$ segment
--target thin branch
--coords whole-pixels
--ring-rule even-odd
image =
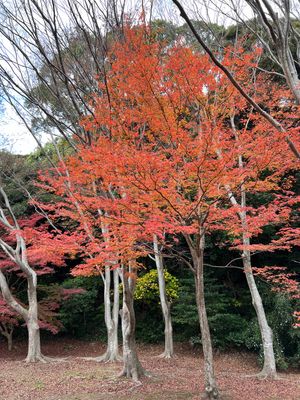
[[[182,17],[186,22],[189,27],[197,40],[202,47],[209,56],[214,64],[220,69],[222,70],[232,84],[247,101],[248,103],[252,105],[255,110],[264,118],[275,128],[280,132],[287,133],[284,127],[275,119],[269,114],[265,111],[253,100],[251,96],[247,94],[233,76],[231,72],[220,62],[211,50],[205,43],[200,36],[197,31],[184,9],[178,0],[172,0],[173,2],[178,8]],[[300,159],[300,153],[291,139],[287,134],[285,139],[296,158]]]

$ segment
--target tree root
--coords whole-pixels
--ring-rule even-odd
[[[134,385],[129,389],[127,390],[131,391],[134,391],[137,387],[142,386],[142,382],[139,380],[134,380],[133,383],[134,381]]]
[[[27,356],[24,360],[25,362],[29,364],[30,363],[36,363],[38,362],[47,363],[47,361],[45,357],[41,355],[37,356]]]
[[[110,358],[106,353],[101,356],[91,357],[78,357],[76,358],[88,361],[93,361],[99,363],[108,363],[119,362],[123,361],[122,357],[118,355],[118,356],[111,358]]]
[[[253,374],[248,375],[244,375],[244,377],[251,378],[256,378],[260,380],[278,380],[282,379],[276,374],[278,373],[272,373],[272,374],[265,372],[262,370],[261,372]]]
[[[201,395],[201,399],[209,400],[213,400],[215,399],[217,400],[221,398],[220,395],[219,390],[218,392],[217,388],[206,388],[204,392]]]
[[[278,378],[276,371],[274,374],[274,372],[270,373],[266,372],[263,370],[261,372],[257,374],[257,378],[263,380],[269,380],[267,379],[273,380],[277,380]]]
[[[135,382],[138,386],[142,385],[141,380],[140,382],[140,377],[145,376],[147,376],[147,374],[143,369],[138,371],[137,369],[133,368],[130,370],[126,369],[128,368],[123,368],[123,370],[117,376],[117,378],[128,377],[126,378],[131,378],[133,382]]]
[[[174,353],[173,355],[168,354],[170,353],[163,352],[163,353],[155,357],[165,359],[170,359],[175,358],[175,357]]]

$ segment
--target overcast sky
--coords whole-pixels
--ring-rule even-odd
[[[10,106],[6,106],[3,114],[1,118],[0,127],[0,134],[4,140],[5,146],[6,149],[16,154],[28,154],[34,150],[37,146],[36,142],[33,137],[16,114],[14,110]],[[1,151],[1,145],[0,148]]]
[[[12,108],[8,105],[3,104],[4,108],[4,112],[1,117],[0,128],[0,135],[6,139],[8,144],[6,148],[16,154],[27,154],[33,151],[37,146],[35,140]],[[208,20],[221,24],[225,24],[227,11],[225,5],[229,0],[222,0],[222,3],[218,0],[212,0],[209,2],[204,2],[205,6],[202,4],[204,0],[182,0],[182,3],[190,15],[195,18],[199,18],[199,14],[208,17]],[[176,23],[182,24],[184,22],[179,16],[178,10],[173,4],[171,0],[157,0],[153,12],[154,18],[170,18]],[[141,2],[138,0],[127,0],[129,8],[134,8],[135,5]],[[245,13],[247,9],[243,0],[236,0],[236,5],[244,4],[240,9]],[[60,15],[60,19],[64,21],[65,20],[64,15]],[[5,39],[4,42],[2,40],[2,45],[6,49]],[[220,11],[220,4],[224,5]],[[45,144],[46,139],[42,140]],[[3,63],[2,59],[0,62]]]

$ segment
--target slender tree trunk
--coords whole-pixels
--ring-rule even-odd
[[[264,356],[264,363],[262,371],[260,373],[261,376],[267,378],[275,378],[277,374],[276,371],[276,364],[273,346],[273,334],[267,320],[262,300],[255,281],[252,269],[250,251],[246,249],[250,247],[250,240],[246,233],[248,232],[247,225],[247,217],[245,211],[241,211],[239,214],[243,229],[243,245],[246,247],[242,254],[243,258],[243,266],[253,305],[254,306],[259,326]],[[242,207],[246,206],[245,194],[242,190]]]
[[[164,320],[165,328],[164,335],[165,333],[165,346],[164,351],[161,355],[161,357],[170,358],[174,356],[173,339],[173,332],[171,316],[171,309],[170,304],[167,299],[166,290],[166,286],[164,274],[163,261],[161,254],[159,250],[158,242],[156,234],[154,235],[153,242],[154,249],[155,259],[158,275],[160,299],[161,306]]]
[[[205,392],[206,399],[219,399],[220,397],[218,388],[216,382],[214,368],[212,344],[206,309],[204,290],[204,261],[205,233],[201,229],[199,239],[199,246],[196,248],[191,246],[191,240],[187,241],[191,251],[193,263],[196,295],[196,301],[200,325],[202,348],[203,348],[204,364]]]
[[[129,278],[127,273],[123,268],[123,297],[122,320],[123,348],[123,360],[124,364],[123,369],[120,376],[125,376],[131,378],[135,381],[139,382],[140,377],[145,374],[144,370],[139,360],[136,348],[135,335],[135,326],[136,324],[134,306],[134,298],[133,298],[135,286],[135,279],[131,277]]]
[[[109,362],[120,361],[118,342],[118,329],[119,307],[119,284],[118,269],[111,271],[110,265],[105,267],[104,288],[104,297],[105,319],[105,323],[107,331],[107,348],[105,353],[101,357],[96,357],[96,361],[101,362]],[[113,296],[113,308],[111,302],[111,274],[113,274],[113,281],[114,285]]]
[[[263,0],[261,5],[258,1],[246,0],[255,14],[259,17],[259,21],[261,25],[267,33],[269,37],[271,46],[277,55],[279,62],[281,66],[288,86],[293,94],[297,104],[300,104],[300,82],[296,66],[297,62],[299,63],[299,54],[296,55],[296,59],[295,61],[291,51],[290,40],[290,36],[293,32],[291,21],[291,6],[290,1],[286,0],[281,2],[281,6],[283,13],[279,18],[277,12],[268,10],[267,1]],[[266,23],[267,19],[271,27],[270,30]],[[295,39],[298,40],[297,34]]]
[[[27,328],[28,332],[28,351],[26,359],[26,362],[32,362],[43,361],[43,357],[41,352],[40,335],[40,330],[38,322],[38,314],[37,291],[37,282],[36,275],[34,272],[28,280],[28,298],[29,304],[28,315],[26,321]]]
[[[300,82],[294,60],[290,51],[284,44],[281,45],[282,49],[278,49],[278,54],[284,74],[288,85],[292,92],[297,103],[298,104],[300,104]]]
[[[113,272],[114,290],[113,294],[114,298],[113,299],[113,303],[112,318],[114,326],[114,331],[112,335],[113,341],[113,352],[115,360],[121,361],[121,358],[119,354],[118,332],[119,320],[119,310],[120,306],[119,301],[119,269],[114,269]]]
[[[96,361],[101,362],[111,362],[120,361],[118,341],[118,333],[119,311],[119,273],[118,268],[112,269],[110,264],[105,267],[105,276],[103,277],[104,287],[104,302],[105,322],[107,333],[107,348],[105,353],[101,356],[96,358]],[[102,221],[101,224],[101,230],[104,237],[105,242],[109,244],[109,236],[108,238],[109,229],[108,225]],[[113,273],[113,307],[111,304],[111,276]],[[100,216],[105,215],[101,209],[97,209]],[[97,193],[96,188],[94,183],[94,191],[96,195]]]
[[[26,272],[27,284],[27,291],[29,307],[28,310],[18,303],[11,293],[7,284],[7,282],[2,272],[0,270],[0,284],[2,295],[6,302],[11,307],[23,317],[26,323],[28,334],[28,349],[27,356],[25,361],[30,362],[45,361],[41,353],[40,336],[40,331],[38,323],[38,314],[37,291],[37,278],[36,274],[26,263],[25,265],[26,269],[24,268]]]
[[[12,339],[13,335],[14,327],[12,324],[8,323],[3,323],[1,324],[0,325],[0,333],[6,338],[7,342],[8,350],[11,351],[12,349],[12,345],[13,341]]]
[[[255,309],[259,325],[262,342],[264,357],[264,361],[263,368],[260,374],[262,377],[271,378],[275,378],[277,374],[276,371],[276,365],[274,352],[273,345],[273,335],[272,330],[268,324],[264,308],[261,297],[256,284],[253,274],[251,264],[250,251],[243,251],[243,262],[246,278],[251,295],[253,305]],[[249,241],[249,238],[244,240]]]
[[[28,350],[26,362],[46,361],[45,360],[41,353],[40,336],[40,331],[38,321],[37,283],[37,273],[29,266],[27,255],[27,249],[25,239],[20,233],[21,231],[16,218],[13,212],[8,198],[3,188],[0,185],[0,192],[5,204],[6,210],[8,211],[13,222],[13,225],[8,221],[1,207],[0,208],[0,220],[11,232],[15,232],[16,246],[14,249],[0,238],[0,247],[6,254],[20,269],[25,275],[27,282],[27,287],[28,309],[23,306],[16,300],[12,294],[5,276],[0,268],[0,286],[2,295],[7,304],[19,314],[26,322],[28,333]]]
[[[247,249],[250,245],[250,240],[248,236],[248,232],[247,215],[245,210],[246,204],[246,192],[243,185],[241,187],[241,205],[243,209],[239,214],[243,230],[243,244],[245,248],[243,252],[243,265],[246,278],[251,295],[253,305],[255,309],[258,321],[262,342],[264,357],[264,364],[260,375],[267,378],[276,378],[276,364],[273,346],[273,337],[272,330],[268,324],[262,300],[253,275],[250,251]],[[241,159],[239,164],[242,164]]]
[[[248,230],[247,214],[245,210],[247,205],[246,190],[243,182],[241,182],[240,191],[240,195],[241,199],[239,204],[236,199],[229,186],[226,187],[228,193],[229,199],[233,206],[240,206],[242,209],[238,212],[238,216],[241,222],[242,230],[242,240],[245,247],[242,254],[243,258],[243,266],[251,296],[253,305],[255,309],[258,321],[262,342],[264,357],[264,364],[260,376],[272,378],[276,377],[276,365],[273,344],[273,336],[271,328],[268,324],[262,300],[255,281],[253,274],[251,262],[251,257],[249,248],[250,244],[250,240],[248,236],[249,228]],[[238,134],[235,127],[234,120],[234,115],[231,118],[231,124],[235,137],[238,143]],[[238,158],[239,165],[241,172],[244,167],[243,160],[241,154]]]
[[[8,350],[10,351],[12,350],[13,340],[13,329],[10,329],[9,334],[8,332],[7,338]]]

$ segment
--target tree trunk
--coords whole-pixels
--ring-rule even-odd
[[[0,333],[6,338],[7,342],[8,350],[11,351],[12,349],[12,338],[14,329],[14,325],[9,323],[0,323]]]
[[[205,392],[205,397],[208,399],[218,399],[220,398],[218,389],[215,378],[213,358],[213,354],[211,338],[207,315],[205,302],[204,289],[204,267],[203,262],[205,242],[205,233],[201,229],[200,233],[199,248],[191,247],[191,241],[188,241],[192,256],[194,270],[194,274],[196,295],[196,301],[200,325],[202,348],[203,348],[204,364]]]
[[[26,362],[33,362],[42,361],[43,359],[41,352],[40,339],[40,332],[38,323],[37,319],[33,317],[34,318],[30,318],[26,323],[27,324],[28,336],[28,351],[26,359]]]
[[[253,305],[255,309],[259,325],[262,342],[264,357],[264,361],[263,368],[260,374],[262,377],[271,378],[275,378],[277,374],[276,373],[276,365],[273,347],[273,337],[272,330],[268,324],[266,316],[261,297],[256,284],[253,274],[251,264],[250,251],[243,251],[243,262],[246,278],[251,295]]]
[[[40,336],[40,331],[38,323],[38,314],[37,291],[37,278],[36,273],[25,263],[24,269],[26,273],[27,283],[27,291],[29,307],[28,310],[18,303],[11,293],[7,284],[7,282],[2,272],[0,270],[0,284],[2,295],[6,302],[11,307],[23,317],[26,323],[27,328],[28,332],[28,351],[26,359],[26,362],[30,362],[45,361],[41,353]]]
[[[123,297],[122,320],[123,348],[123,360],[124,364],[122,372],[119,376],[125,376],[132,379],[137,382],[139,382],[139,378],[144,375],[144,370],[139,361],[136,348],[135,335],[135,326],[136,324],[134,308],[134,301],[133,297],[135,286],[134,278],[129,278],[127,273],[123,268]]]
[[[247,283],[251,294],[252,302],[256,312],[261,336],[264,355],[264,365],[260,375],[264,377],[272,378],[276,377],[276,365],[273,347],[273,336],[272,331],[268,324],[261,297],[254,278],[251,263],[251,257],[249,248],[250,244],[250,239],[248,235],[249,230],[247,220],[247,214],[245,210],[247,203],[245,184],[241,183],[240,190],[241,199],[239,204],[236,199],[229,186],[226,187],[230,201],[231,201],[232,205],[236,207],[240,205],[243,209],[237,213],[241,222],[242,230],[242,240],[245,247],[242,254],[244,271],[246,276]],[[234,117],[231,117],[231,125],[236,138],[238,140],[236,129],[234,123]],[[238,160],[241,170],[243,169],[244,165],[241,154]]]
[[[118,332],[119,320],[119,269],[115,269],[113,270],[114,290],[113,307],[112,314],[112,318],[114,329],[114,330],[112,334],[112,353],[114,357],[114,360],[121,361],[121,358],[119,354]]]
[[[250,244],[250,240],[248,236],[247,215],[245,210],[242,210],[239,214],[243,230],[242,238],[245,248],[243,252],[243,265],[246,278],[251,295],[253,305],[255,309],[258,321],[262,342],[264,357],[264,363],[263,368],[260,374],[262,377],[269,378],[276,378],[276,365],[273,344],[273,336],[271,328],[268,324],[262,300],[254,278],[251,263],[251,257],[249,248]],[[243,185],[241,187],[241,205],[244,209],[246,206],[246,192]],[[240,159],[240,165],[242,165],[242,161]]]
[[[161,355],[161,357],[170,358],[174,356],[173,339],[173,330],[172,325],[170,304],[167,299],[166,291],[166,287],[164,274],[163,261],[161,254],[159,250],[158,242],[156,234],[154,235],[153,242],[154,249],[155,259],[158,275],[160,299],[161,306],[164,320],[165,328],[164,335],[165,333],[165,346],[164,351]]]
[[[28,278],[28,299],[29,303],[28,316],[26,322],[28,333],[28,351],[26,359],[26,362],[32,362],[43,361],[43,357],[41,352],[40,337],[40,330],[38,322],[38,311],[37,294],[36,290],[37,288],[37,281],[36,274],[33,272],[31,277]]]
[[[250,6],[255,14],[259,16],[259,21],[264,30],[269,35],[271,46],[277,55],[279,62],[281,66],[288,86],[293,94],[297,104],[300,104],[300,82],[296,66],[297,62],[299,63],[299,53],[296,57],[295,61],[291,50],[290,37],[293,36],[293,30],[291,22],[291,11],[289,1],[283,1],[281,5],[283,13],[279,19],[277,12],[270,12],[259,4],[259,7],[257,7],[258,2],[247,0],[247,2]],[[268,21],[268,25],[270,22],[269,18],[272,21],[270,25],[272,26],[271,31],[265,21]],[[298,40],[296,35],[296,40]]]
[[[294,60],[289,48],[288,48],[283,44],[282,43],[282,48],[278,50],[278,54],[281,64],[286,80],[287,83],[292,92],[297,103],[298,104],[300,104],[300,82]]]
[[[8,350],[10,351],[12,350],[13,338],[13,329],[11,329],[8,334],[7,338]]]
[[[118,340],[118,329],[119,307],[119,282],[118,271],[117,269],[113,270],[114,293],[113,294],[113,309],[111,306],[111,300],[110,296],[111,288],[111,272],[110,266],[105,266],[104,291],[104,296],[105,318],[105,323],[107,331],[107,348],[105,353],[101,357],[96,357],[96,361],[101,362],[111,362],[120,361],[121,359],[119,355]]]

